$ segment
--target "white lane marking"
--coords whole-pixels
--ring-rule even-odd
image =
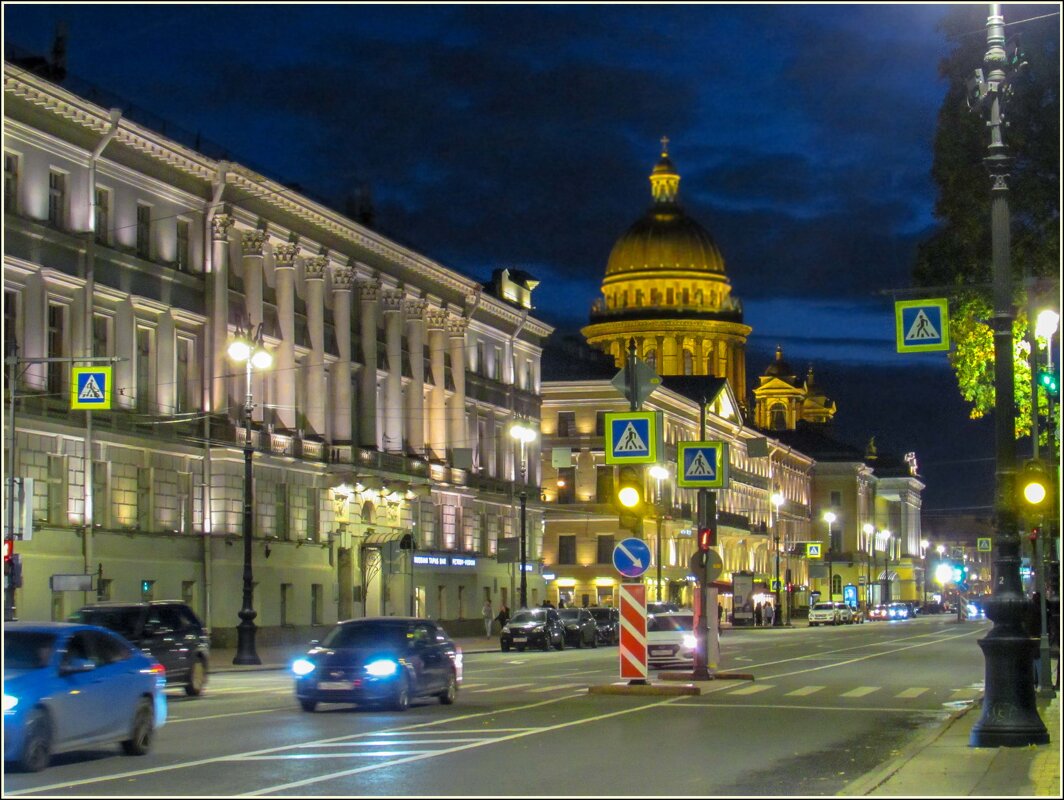
[[[810,695],[826,688],[825,686],[806,686],[787,693],[785,696],[793,696],[802,697]]]
[[[304,749],[324,747],[329,748],[347,748],[364,747],[371,748],[390,747],[400,744],[404,746],[445,743],[475,742],[490,739],[491,737],[480,736],[476,737],[464,737],[445,739],[435,739],[411,740],[405,739],[370,741],[336,742],[323,745],[313,744],[305,744],[293,745],[299,749]]]
[[[279,746],[250,751],[241,754],[218,756],[118,773],[6,792],[6,796],[15,796],[112,781],[121,781],[142,776],[213,764],[284,751],[293,748],[292,743]],[[565,696],[501,709],[497,709],[444,718],[422,723],[416,723],[386,731],[370,731],[318,740],[309,744],[324,744],[392,733],[398,735],[412,731],[432,733],[421,729],[467,720],[498,715],[502,713],[522,711],[558,703],[570,698]],[[526,729],[532,733],[541,729]]]
[[[483,734],[487,731],[483,729],[451,729],[444,731],[417,730],[417,735],[438,735],[442,736],[460,734]],[[411,735],[411,732],[400,729],[398,730],[390,730],[367,732],[365,736],[377,736],[398,737]],[[491,728],[490,733],[507,732],[516,732],[536,730],[536,727],[524,727],[500,728]]]
[[[753,684],[728,692],[727,695],[749,695],[769,690],[775,688],[775,686],[771,684]]]
[[[397,750],[389,751],[347,752],[281,754],[241,757],[241,761],[273,761],[296,760],[325,759],[374,758],[390,758],[398,756],[408,756],[434,752],[426,750]]]
[[[536,685],[533,683],[521,683],[519,684],[515,684],[485,689],[477,689],[472,691],[471,693],[490,693],[513,689],[523,688]]]
[[[906,689],[896,695],[896,698],[903,699],[910,699],[918,697],[928,691],[928,688],[918,687],[913,687]]]
[[[840,697],[855,698],[859,698],[877,691],[883,687],[876,687],[862,686],[840,694]]]
[[[763,709],[796,711],[805,713],[811,710],[847,712],[854,713],[873,713],[877,712],[907,714],[920,714],[932,717],[944,717],[946,712],[934,709],[916,709],[901,707],[894,708],[890,707],[844,706],[823,706],[774,704],[728,703],[704,703],[688,700],[681,700],[675,703],[670,704],[668,708],[687,709],[685,708],[698,709],[717,708],[726,709]]]
[[[582,684],[561,684],[559,685],[550,686],[534,689],[530,689],[529,693],[542,693],[556,691],[580,687]]]
[[[166,725],[176,724],[188,722],[196,722],[231,717],[275,712],[294,709],[295,705],[287,705],[279,707],[273,707],[265,709],[225,713],[196,717],[180,718],[168,717],[166,721]]]

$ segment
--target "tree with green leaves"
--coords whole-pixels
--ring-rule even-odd
[[[955,346],[949,357],[963,398],[972,404],[971,417],[979,418],[995,409],[991,284],[990,178],[983,162],[988,152],[989,138],[984,114],[970,109],[968,82],[976,69],[985,67],[987,8],[984,4],[953,6],[940,25],[955,47],[940,65],[940,74],[949,85],[938,119],[932,176],[939,190],[934,212],[938,225],[934,233],[918,247],[913,272],[915,284],[950,296],[951,339]],[[1030,432],[1032,395],[1027,330],[1027,293],[1035,281],[1055,299],[1059,293],[1060,248],[1059,231],[1060,114],[1059,99],[1060,71],[1059,9],[1049,6],[1005,5],[1007,49],[1011,62],[1003,138],[1012,162],[1008,181],[1011,224],[1011,263],[1016,315],[1013,327],[1015,364],[1016,434],[1018,438]],[[1041,411],[1046,410],[1044,395],[1039,401]]]

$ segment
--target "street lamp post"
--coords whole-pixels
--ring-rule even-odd
[[[656,564],[657,600],[662,602],[662,544],[663,510],[662,481],[668,477],[668,470],[660,464],[656,464],[650,468],[649,473],[656,481],[656,497],[657,535],[655,560]]]
[[[775,510],[773,525],[775,545],[775,605],[773,619],[773,626],[782,626],[782,610],[780,600],[780,530],[779,509],[785,500],[778,487],[769,498]]]
[[[874,570],[875,566],[875,531],[874,526],[870,523],[863,524],[863,532],[865,533],[868,551],[865,598],[866,606],[866,613],[870,612],[872,605],[873,595],[872,591]]]
[[[927,577],[928,567],[927,558],[927,554],[930,543],[927,539],[921,540],[921,550],[922,572],[920,582],[920,593],[919,597],[921,606],[927,602],[927,586],[928,582]]]
[[[520,443],[520,459],[521,489],[519,494],[520,508],[520,608],[527,608],[527,576],[526,572],[527,552],[527,522],[526,518],[527,496],[527,475],[526,444],[533,442],[537,435],[535,429],[529,425],[519,422],[515,422],[511,425],[510,432],[511,436]]]
[[[884,551],[885,555],[883,578],[881,589],[881,602],[886,603],[892,602],[892,583],[890,571],[891,552],[892,542],[892,535],[889,530],[885,529],[876,534],[882,536],[885,543]]]
[[[828,595],[828,600],[833,602],[833,523],[838,519],[834,512],[830,510],[824,513],[823,518],[828,524],[828,536],[827,551],[829,570]]]
[[[242,606],[238,614],[241,621],[237,627],[237,649],[232,663],[238,665],[255,665],[262,664],[255,647],[256,627],[253,621],[257,615],[253,605],[252,538],[253,514],[253,449],[251,433],[252,413],[254,406],[252,391],[252,369],[266,370],[272,365],[272,355],[264,348],[262,324],[253,334],[238,327],[236,336],[228,348],[229,355],[234,361],[246,363],[246,397],[243,412],[243,419],[245,431],[244,446],[243,529],[243,581]]]

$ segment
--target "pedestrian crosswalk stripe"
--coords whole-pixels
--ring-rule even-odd
[[[649,449],[647,444],[640,436],[632,422],[629,421],[614,448],[614,452],[647,452]]]
[[[823,690],[826,686],[806,686],[790,692],[785,696],[807,696],[816,692]]]
[[[915,698],[928,691],[928,689],[923,687],[911,687],[897,694],[896,697],[900,699],[908,699]]]
[[[727,693],[730,695],[749,695],[775,688],[775,685],[765,684],[752,684]]]
[[[841,694],[841,697],[859,698],[877,691],[881,688],[877,687],[862,686]]]

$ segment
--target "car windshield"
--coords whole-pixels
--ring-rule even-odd
[[[565,609],[558,612],[561,618],[568,621],[578,621],[580,617],[580,613],[578,609]]]
[[[544,622],[546,618],[546,614],[545,610],[535,610],[533,611],[520,611],[513,615],[509,622],[514,623]]]
[[[358,622],[345,625],[340,625],[332,629],[321,642],[322,646],[335,649],[342,648],[361,648],[377,646],[391,646],[404,645],[407,639],[407,624]]]
[[[127,607],[123,608],[83,608],[74,615],[75,620],[86,624],[97,625],[115,631],[128,638],[137,636],[143,609],[139,607]]]
[[[611,617],[610,609],[590,609],[590,612],[596,621],[601,622],[606,622],[610,621]]]
[[[831,604],[827,603],[818,603],[813,606],[813,610],[822,611],[833,611],[835,607]]]
[[[46,666],[50,659],[56,642],[56,636],[52,633],[20,631],[5,631],[4,638],[4,665],[6,669],[27,670],[40,668]]]
[[[648,632],[653,631],[665,632],[676,631],[689,631],[693,629],[693,615],[672,615],[668,616],[654,616],[648,617],[647,624],[647,628]]]

